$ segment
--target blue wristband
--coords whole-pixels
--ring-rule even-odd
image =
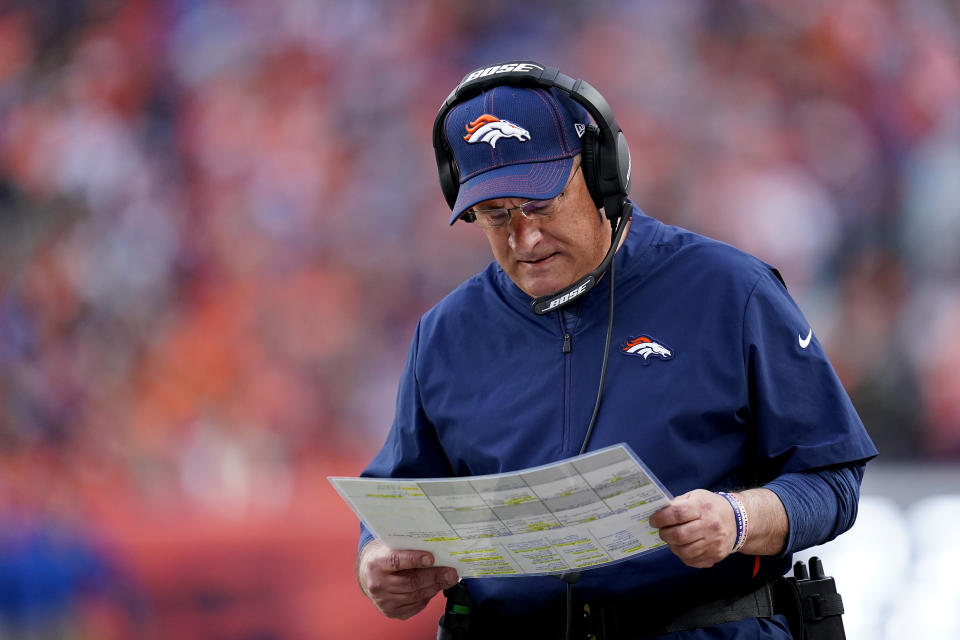
[[[736,539],[731,553],[736,553],[742,548],[746,541],[747,536],[748,522],[746,511],[742,502],[734,495],[724,492],[718,492],[718,494],[724,497],[731,506],[734,512],[736,525]]]

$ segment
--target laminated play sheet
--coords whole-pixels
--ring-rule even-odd
[[[424,550],[434,554],[437,565],[455,567],[461,577],[538,575],[589,569],[618,562],[665,545],[647,521],[651,514],[668,504],[672,497],[627,445],[620,444],[539,467],[495,475],[428,479],[393,479],[330,477],[331,483],[373,534],[390,548]]]

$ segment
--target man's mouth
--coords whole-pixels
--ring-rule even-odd
[[[558,253],[554,252],[544,256],[540,258],[528,260],[520,260],[521,263],[526,264],[533,265],[540,264],[548,260]]]

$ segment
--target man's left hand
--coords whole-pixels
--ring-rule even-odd
[[[731,506],[723,496],[701,489],[697,489],[675,498],[670,505],[651,515],[649,525],[658,529],[661,539],[668,544],[671,551],[687,565],[696,568],[707,568],[726,558],[732,551],[737,535],[735,515]]]

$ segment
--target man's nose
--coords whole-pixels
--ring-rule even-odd
[[[511,249],[518,253],[526,253],[535,247],[542,237],[541,226],[541,221],[528,219],[518,211],[511,218],[509,225],[509,234],[508,241]]]

